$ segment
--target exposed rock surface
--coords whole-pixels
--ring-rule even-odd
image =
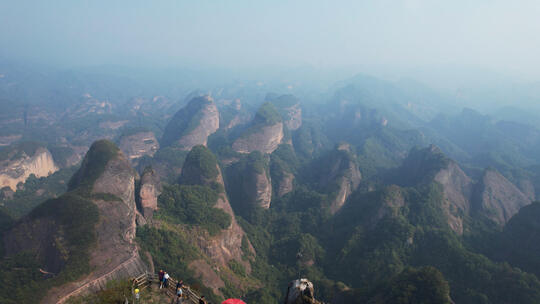
[[[425,183],[436,182],[442,185],[443,197],[442,207],[450,227],[455,233],[462,234],[464,230],[464,219],[468,216],[485,216],[502,226],[525,205],[532,201],[514,185],[495,170],[486,170],[481,180],[475,184],[471,178],[462,170],[456,162],[446,157],[437,146],[433,146],[423,149],[413,149],[402,166],[400,175],[408,180],[402,182],[407,185],[415,185]]]
[[[259,151],[263,153],[272,153],[278,146],[281,142],[284,136],[283,129],[283,124],[280,122],[275,124],[266,126],[262,126],[255,129],[256,130],[249,131],[243,135],[234,142],[232,147],[236,152],[243,153],[249,153],[255,151]]]
[[[502,226],[523,207],[531,203],[531,200],[525,195],[521,191],[498,172],[494,170],[487,169],[477,186],[475,190],[476,197],[475,198],[477,211],[494,221],[498,224]]]
[[[108,194],[109,196],[102,199],[93,197],[92,201],[98,206],[100,220],[95,228],[97,239],[96,247],[91,252],[89,263],[93,270],[90,274],[74,282],[52,289],[43,303],[55,303],[57,298],[60,304],[70,296],[95,290],[99,288],[103,288],[108,281],[114,279],[121,279],[139,274],[145,271],[147,266],[141,260],[134,240],[136,229],[135,180],[136,174],[127,159],[119,149],[114,156],[107,161],[103,172],[94,182],[92,188],[92,194]],[[83,160],[83,165],[80,170],[86,170]]]
[[[222,209],[223,211],[231,216],[231,225],[214,236],[206,235],[199,237],[197,245],[206,255],[211,261],[222,267],[227,267],[229,262],[234,259],[245,267],[249,273],[251,268],[249,262],[245,260],[242,248],[242,241],[246,234],[236,221],[235,215],[232,209],[226,194],[224,191],[225,187],[221,171],[215,158],[208,149],[203,146],[195,146],[188,156],[180,179],[181,183],[193,185],[203,185],[213,187],[218,186],[221,190],[214,208]],[[207,272],[194,268],[194,272],[199,273],[203,282],[207,282],[207,286],[217,290],[223,286],[223,282],[215,273],[210,267]],[[205,261],[196,261],[189,266],[200,266]],[[250,250],[254,251],[249,245]]]
[[[108,281],[133,276],[145,271],[146,267],[140,258],[134,241],[136,210],[134,191],[136,173],[120,150],[109,141],[102,140],[93,144],[82,163],[81,167],[70,182],[70,191],[58,199],[47,202],[60,202],[54,205],[68,210],[50,209],[34,212],[24,218],[3,238],[7,254],[14,254],[23,250],[32,252],[47,271],[57,273],[62,270],[71,253],[68,249],[75,245],[70,243],[69,239],[64,237],[68,232],[65,225],[74,225],[73,221],[84,221],[87,213],[82,214],[75,210],[69,210],[68,205],[77,204],[95,214],[95,224],[87,223],[83,226],[90,235],[95,235],[95,240],[89,253],[89,264],[91,271],[75,281],[51,289],[42,301],[44,303],[62,303],[72,296],[97,290],[104,287]],[[66,218],[66,212],[83,218]],[[78,202],[87,201],[86,205]]]
[[[336,194],[331,204],[330,209],[331,213],[333,214],[340,210],[345,203],[347,199],[358,187],[362,178],[358,167],[348,144],[341,144],[325,158],[321,161],[324,169],[320,171],[319,181],[319,185],[324,188],[328,188]]]
[[[291,282],[289,284],[285,298],[284,304],[322,304],[322,302],[316,300],[314,296],[314,288],[313,283],[308,280],[304,278],[302,279],[298,279]]]
[[[252,124],[232,145],[233,150],[240,153],[250,153],[254,151],[258,151],[262,153],[272,153],[282,141],[284,136],[282,119],[274,106],[270,103],[264,103],[257,113]]]
[[[159,144],[153,132],[139,132],[124,136],[120,140],[119,147],[133,164],[135,164],[138,158],[145,156],[153,156],[159,148]]]
[[[167,125],[161,142],[163,146],[174,146],[182,150],[189,151],[193,146],[200,145],[206,145],[208,137],[219,129],[219,112],[211,97],[207,96],[193,98],[184,108],[177,112]]]
[[[148,168],[143,172],[140,183],[139,197],[143,215],[145,219],[151,219],[155,210],[157,210],[157,197],[161,194],[162,188],[159,176],[157,174],[153,169]]]
[[[302,110],[298,98],[293,95],[288,94],[284,95],[278,96],[274,94],[268,94],[265,100],[271,102],[275,105],[282,117],[285,125],[288,129],[292,131],[296,130],[301,127],[302,123]]]
[[[294,174],[288,172],[284,172],[282,178],[278,181],[277,192],[276,194],[278,198],[283,196],[288,193],[290,193],[293,189]]]
[[[262,172],[258,172],[255,170],[249,170],[248,174],[244,180],[243,188],[247,196],[249,202],[253,202],[250,204],[255,204],[267,210],[270,206],[272,194],[272,187],[270,177],[266,171]]]
[[[33,174],[37,177],[42,177],[47,176],[59,170],[59,169],[55,163],[51,154],[46,148],[42,147],[36,149],[34,155],[28,155],[23,152],[17,157],[14,159],[7,159],[3,161],[0,161],[0,188],[8,187],[14,191],[18,190],[16,185],[20,182],[24,183],[29,176]]]

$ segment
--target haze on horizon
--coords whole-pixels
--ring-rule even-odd
[[[532,0],[508,1],[431,1],[425,0],[339,1],[308,0],[290,1],[173,1],[80,1],[60,0],[52,2],[21,0],[0,2],[0,41],[2,58],[71,67],[101,65],[116,65],[154,67],[176,66],[242,68],[311,66],[321,68],[330,68],[354,66],[376,66],[410,68],[449,66],[476,67],[540,79],[540,39],[535,39],[540,31],[540,2]]]

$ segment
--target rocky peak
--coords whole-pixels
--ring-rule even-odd
[[[119,141],[119,146],[120,148],[135,167],[138,163],[138,159],[144,156],[153,156],[159,148],[159,144],[153,132],[144,130],[132,130],[132,131],[124,133],[121,137]]]
[[[13,146],[4,148],[0,152],[0,188],[8,187],[13,191],[17,191],[17,183],[24,183],[28,177],[32,174],[39,178],[40,177],[48,176],[59,170],[58,166],[55,163],[52,155],[48,149],[36,143],[28,142],[24,142]]]
[[[298,98],[293,95],[289,94],[279,96],[275,94],[268,94],[265,100],[275,105],[279,112],[282,118],[285,125],[288,129],[292,131],[296,130],[301,127],[302,123],[302,110]]]
[[[259,151],[263,153],[272,153],[278,146],[281,142],[284,136],[283,127],[283,123],[280,115],[272,103],[266,102],[259,109],[251,125],[232,145],[233,150],[240,153],[250,153],[254,151]]]
[[[193,146],[200,145],[206,145],[208,137],[219,129],[219,112],[213,100],[210,96],[194,97],[186,106],[178,111],[169,122],[166,127],[162,138],[161,143],[164,147],[169,146],[173,146],[185,151],[189,151]]]
[[[314,296],[314,288],[313,283],[307,279],[303,278],[299,279],[293,281],[289,283],[285,299],[284,304],[322,304],[322,302],[316,300]]]
[[[211,152],[211,151],[204,146],[198,145],[199,146],[194,146],[187,156],[182,169],[182,173],[180,179],[180,184],[197,185],[209,185],[213,182],[215,182],[220,172],[216,157]]]
[[[140,182],[139,197],[141,207],[143,216],[147,219],[151,219],[155,210],[157,210],[157,199],[162,191],[162,187],[159,176],[152,168],[148,167],[143,171]]]
[[[138,250],[134,242],[136,210],[134,195],[134,184],[136,173],[123,153],[110,141],[100,140],[91,145],[79,169],[69,183],[69,192],[56,199],[48,201],[37,207],[30,215],[19,222],[4,239],[8,252],[30,251],[35,253],[45,270],[57,273],[63,271],[65,267],[71,267],[69,262],[72,254],[76,254],[78,259],[88,260],[90,272],[82,273],[76,281],[52,288],[44,299],[42,303],[62,303],[72,296],[102,288],[111,280],[134,276],[147,269],[139,256]],[[86,248],[79,248],[83,242]],[[73,239],[79,240],[72,244]]]
[[[243,238],[247,238],[246,234],[236,221],[235,215],[224,190],[225,187],[221,171],[214,155],[205,147],[201,145],[194,147],[187,156],[182,172],[180,180],[181,184],[208,186],[219,192],[218,199],[214,208],[221,209],[232,217],[230,226],[214,236],[207,235],[199,237],[197,245],[210,259],[212,262],[216,263],[222,267],[228,267],[229,261],[234,260],[243,265],[249,271],[251,266],[245,259],[242,249],[242,242]],[[212,270],[208,272],[203,271],[204,268],[211,268],[200,265],[208,263],[203,260],[199,260],[189,266],[200,268],[193,271],[198,273],[203,277],[203,281],[212,282],[211,277],[215,275]],[[208,283],[209,287],[216,289],[221,286],[212,286],[212,283]]]
[[[442,185],[443,189],[443,198],[442,207],[445,213],[450,228],[459,234],[463,234],[463,217],[470,212],[470,199],[472,192],[473,182],[463,171],[456,162],[450,159],[435,145],[430,145],[429,147],[423,148],[413,148],[399,170],[398,177],[402,185],[411,186],[436,182]]]
[[[492,220],[502,226],[523,207],[531,203],[531,200],[524,194],[520,190],[497,171],[489,168],[485,170],[483,175],[479,182],[475,188],[474,206],[476,211]]]
[[[335,147],[335,149],[318,161],[320,163],[320,167],[318,171],[318,183],[321,188],[326,188],[328,191],[337,193],[331,204],[330,209],[331,213],[337,213],[345,203],[347,199],[358,187],[362,178],[362,177],[354,156],[350,150],[350,145],[343,143]]]

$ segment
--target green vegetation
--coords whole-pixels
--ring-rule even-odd
[[[114,143],[107,140],[100,140],[93,143],[82,162],[80,169],[74,174],[68,185],[70,191],[76,188],[80,191],[83,191],[87,193],[91,193],[91,188],[95,182],[103,173],[108,162],[118,155],[119,150]]]
[[[125,299],[131,299],[131,293],[132,293],[130,280],[115,280],[107,282],[105,288],[101,290],[91,294],[73,298],[71,298],[66,302],[69,304],[115,304],[124,303]]]
[[[256,125],[260,124],[263,125],[273,125],[282,121],[282,119],[280,115],[273,104],[269,102],[265,102],[265,103],[261,105],[257,112],[255,116],[254,123]]]
[[[205,295],[208,300],[215,303],[223,301],[215,296],[211,289],[206,287],[196,278],[194,273],[188,267],[189,263],[201,257],[198,249],[190,245],[186,235],[181,231],[172,229],[159,229],[152,227],[144,226],[137,229],[137,242],[141,245],[142,249],[149,252],[152,256],[156,269],[162,269],[170,273],[171,276],[177,279],[181,279],[189,283],[191,287]]]
[[[4,205],[14,217],[18,218],[26,214],[31,210],[48,199],[59,196],[63,193],[67,191],[67,183],[70,179],[77,169],[77,167],[71,167],[69,168],[61,169],[50,176],[38,178],[31,174],[26,181],[23,188],[18,190],[14,193],[13,198],[4,201]]]
[[[187,156],[182,171],[181,182],[184,184],[203,184],[209,181],[213,181],[217,178],[218,174],[217,160],[210,150],[204,146],[199,145],[192,148],[192,149]]]
[[[162,193],[158,199],[159,210],[155,216],[166,218],[174,223],[183,223],[200,226],[208,231],[212,236],[231,225],[231,216],[220,209],[213,208],[218,198],[218,192],[207,186],[193,185],[172,185],[170,186],[165,186]]]
[[[54,238],[62,238],[66,241],[57,244],[63,246],[57,248],[62,256],[58,258],[63,260],[64,266],[56,276],[48,278],[38,271],[42,263],[36,259],[36,253],[22,252],[12,257],[0,261],[0,281],[4,287],[0,291],[0,303],[33,303],[43,297],[48,289],[76,279],[91,270],[88,263],[90,250],[89,249],[95,242],[94,226],[98,221],[99,216],[97,206],[87,199],[72,193],[68,193],[56,199],[49,200],[35,208],[28,216],[30,220],[45,220],[52,221],[58,228],[55,232]]]

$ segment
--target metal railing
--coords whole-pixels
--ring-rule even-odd
[[[159,279],[157,274],[146,272],[133,279],[131,288],[132,296],[131,303],[135,303],[135,289],[139,289],[139,293],[148,288],[151,288],[151,284],[160,284]],[[182,288],[184,301],[183,303],[187,303],[198,304],[200,297],[197,293],[188,286],[183,284]],[[178,281],[170,276],[165,292],[172,297],[176,297],[176,285]]]

